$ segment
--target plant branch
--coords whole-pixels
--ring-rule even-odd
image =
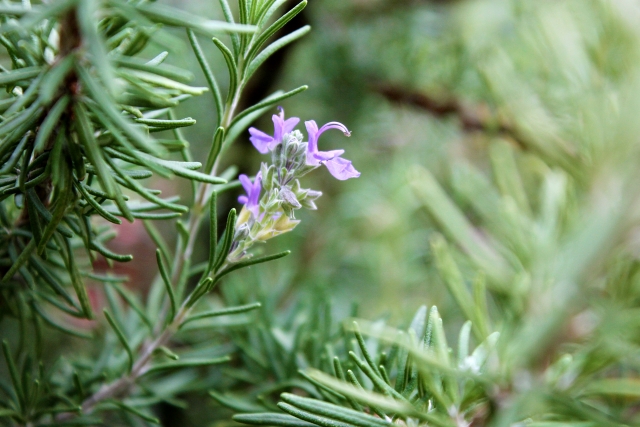
[[[83,402],[81,406],[81,414],[90,414],[100,402],[111,398],[124,396],[129,393],[131,389],[138,379],[147,372],[150,366],[153,353],[160,347],[166,345],[186,318],[192,306],[190,302],[191,294],[184,301],[172,320],[164,329],[154,331],[155,338],[146,344],[142,346],[140,355],[134,364],[131,372],[103,387]],[[187,261],[191,257],[198,235],[198,231],[206,212],[206,207],[209,184],[203,182],[198,184],[187,227],[189,238],[186,242],[179,240],[176,247],[176,256],[172,267],[171,279],[174,284],[182,274]],[[232,97],[226,103],[222,121],[220,125],[226,129],[232,121],[236,109],[240,99],[242,86],[239,85]],[[158,325],[166,324],[164,320],[168,314],[168,304],[164,304],[159,319]],[[79,414],[73,413],[63,413],[56,418],[59,422],[75,418]],[[215,175],[219,166],[220,153],[211,170],[207,172],[211,175]],[[223,269],[226,264],[218,268]]]
[[[463,131],[468,132],[491,132],[508,137],[522,149],[526,149],[528,145],[512,126],[500,118],[493,115],[485,108],[478,106],[473,107],[454,97],[439,98],[390,84],[377,84],[373,86],[374,91],[380,94],[390,101],[396,103],[416,107],[438,118],[449,116],[457,116]]]

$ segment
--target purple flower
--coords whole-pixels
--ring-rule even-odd
[[[319,151],[317,145],[319,136],[325,131],[329,129],[337,129],[342,131],[346,136],[350,136],[349,130],[342,124],[338,122],[330,122],[324,125],[319,130],[314,120],[304,122],[308,133],[308,147],[306,163],[312,166],[316,166],[324,164],[335,178],[342,180],[359,177],[360,173],[352,166],[352,162],[341,157],[345,150]]]
[[[284,135],[291,132],[298,123],[300,119],[295,116],[285,120],[284,115],[284,110],[279,106],[280,111],[279,115],[273,115],[272,118],[274,125],[274,133],[273,137],[253,127],[249,128],[249,131],[251,135],[250,140],[255,147],[260,153],[265,154],[270,151],[281,142]]]
[[[258,172],[253,183],[251,181],[247,175],[243,174],[239,175],[239,179],[247,195],[242,195],[238,197],[238,202],[242,204],[253,214],[255,218],[258,218],[259,210],[259,201],[261,190],[261,178],[262,180],[261,172]]]

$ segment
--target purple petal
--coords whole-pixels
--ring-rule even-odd
[[[250,195],[253,189],[253,186],[251,181],[247,175],[244,174],[240,174],[242,175],[239,175],[239,179],[247,195]]]
[[[327,130],[332,129],[337,129],[343,132],[345,136],[349,136],[351,135],[350,131],[346,128],[346,126],[341,123],[337,122],[329,122],[322,126],[317,132],[317,137],[318,139],[320,135]]]
[[[314,154],[314,158],[321,161],[324,161],[332,159],[341,155],[344,153],[344,150],[340,149],[336,150],[326,151],[319,151],[315,153]]]
[[[317,152],[317,138],[318,128],[316,123],[313,119],[309,121],[305,121],[305,126],[307,130],[308,134],[308,151],[312,153]]]
[[[305,126],[307,130],[308,136],[308,142],[306,163],[312,166],[316,166],[320,164],[319,160],[315,158],[315,155],[318,151],[317,146],[317,132],[318,130],[316,122],[313,120],[305,121]]]
[[[249,204],[252,206],[257,206],[259,201],[259,198],[261,190],[261,178],[262,180],[261,172],[259,172],[256,176],[250,192],[248,192],[249,200]]]
[[[254,146],[260,153],[265,154],[269,151],[268,145],[274,140],[271,136],[253,127],[252,126],[249,130],[251,135],[250,140]]]
[[[338,180],[344,180],[352,178],[356,178],[360,176],[360,172],[359,172],[352,166],[352,162],[348,160],[344,159],[340,157],[336,157],[325,162],[325,164],[330,173]]]
[[[282,109],[280,115],[275,115],[277,114],[272,115],[272,119],[274,126],[274,132],[273,139],[276,143],[280,143],[282,139],[284,127],[285,126],[284,122],[283,113]]]
[[[247,196],[242,195],[238,197],[238,202],[241,204],[246,205],[248,201],[248,200]]]
[[[284,121],[283,128],[283,134],[291,133],[297,124],[299,123],[300,119],[296,117],[292,117]]]

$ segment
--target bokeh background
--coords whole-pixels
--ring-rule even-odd
[[[404,322],[421,304],[438,304],[447,310],[446,292],[433,272],[429,246],[430,220],[409,189],[406,173],[412,164],[420,164],[439,174],[447,174],[448,157],[482,144],[473,128],[469,133],[461,126],[457,104],[470,101],[470,108],[484,115],[487,107],[478,99],[478,82],[468,82],[461,65],[464,47],[457,30],[458,2],[312,1],[304,11],[284,29],[287,33],[309,23],[313,30],[301,40],[288,46],[265,65],[245,93],[244,104],[251,105],[276,90],[289,90],[303,84],[309,85],[309,90],[282,103],[287,115],[318,122],[341,121],[353,132],[349,139],[336,131],[326,132],[319,141],[323,149],[344,148],[345,155],[362,174],[360,178],[339,183],[323,168],[306,177],[306,186],[323,192],[316,211],[303,211],[299,216],[302,221],[295,231],[268,242],[268,253],[291,248],[292,256],[259,268],[261,280],[270,281],[287,280],[291,293],[323,291],[333,299],[337,310],[348,313],[353,302],[359,304],[361,316],[390,316],[395,322]],[[199,120],[197,125],[184,131],[197,158],[205,155],[215,125],[212,99],[206,95],[182,104],[181,113]],[[238,165],[241,173],[255,174],[261,161],[268,161],[251,146],[246,131],[237,140],[226,162]],[[197,76],[196,84],[207,86],[185,41],[183,47],[171,49],[174,63],[194,71]],[[173,2],[193,12],[221,19],[220,10],[213,1]],[[226,75],[223,59],[210,42],[200,40],[218,76]],[[268,132],[272,130],[271,115],[275,109],[253,125]],[[224,200],[227,208],[236,206],[235,195]],[[282,9],[292,7],[296,2],[287,2]]]

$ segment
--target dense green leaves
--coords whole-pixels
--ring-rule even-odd
[[[243,325],[259,315],[260,301],[220,306],[215,296],[204,298],[219,282],[239,270],[289,255],[289,251],[266,255],[243,253],[241,260],[229,258],[238,241],[238,215],[231,208],[220,239],[217,230],[220,195],[240,187],[237,167],[218,174],[226,150],[253,119],[278,103],[307,89],[306,85],[285,93],[279,91],[253,106],[241,102],[250,77],[275,52],[308,32],[308,26],[263,48],[307,3],[301,3],[271,24],[268,19],[283,2],[239,2],[240,24],[235,24],[230,5],[221,2],[227,22],[219,22],[153,2],[71,0],[32,4],[28,1],[0,5],[1,43],[7,53],[0,74],[0,85],[6,92],[0,100],[0,317],[0,327],[16,322],[20,342],[16,351],[3,348],[11,384],[0,379],[0,424],[41,425],[77,425],[158,423],[153,404],[184,405],[176,396],[194,390],[191,378],[204,377],[199,389],[207,389],[233,350],[216,325],[228,322]],[[182,128],[196,125],[196,119],[176,115],[175,106],[211,90],[217,119],[206,161],[193,161]],[[133,274],[127,279],[121,263],[146,261],[134,250],[117,246],[138,229],[141,219],[157,247],[158,274],[147,296],[138,291],[147,284]],[[151,53],[159,46],[176,42],[162,26],[185,28],[209,87],[192,87],[193,72],[163,63],[169,53]],[[230,79],[215,77],[194,34],[223,35],[212,42],[223,54]],[[191,266],[204,217],[210,219],[209,251],[203,264]],[[152,225],[152,220],[164,220],[176,229],[179,237],[174,250],[167,246],[166,227]],[[186,179],[193,194],[173,189],[161,195],[169,186],[158,179]],[[273,331],[262,330],[271,354],[277,354]],[[59,346],[46,347],[58,339],[62,348],[74,349],[56,362]],[[229,80],[228,97],[222,100],[218,83]],[[280,378],[286,377],[283,365],[278,361]],[[225,34],[230,34],[232,47],[225,46]]]

